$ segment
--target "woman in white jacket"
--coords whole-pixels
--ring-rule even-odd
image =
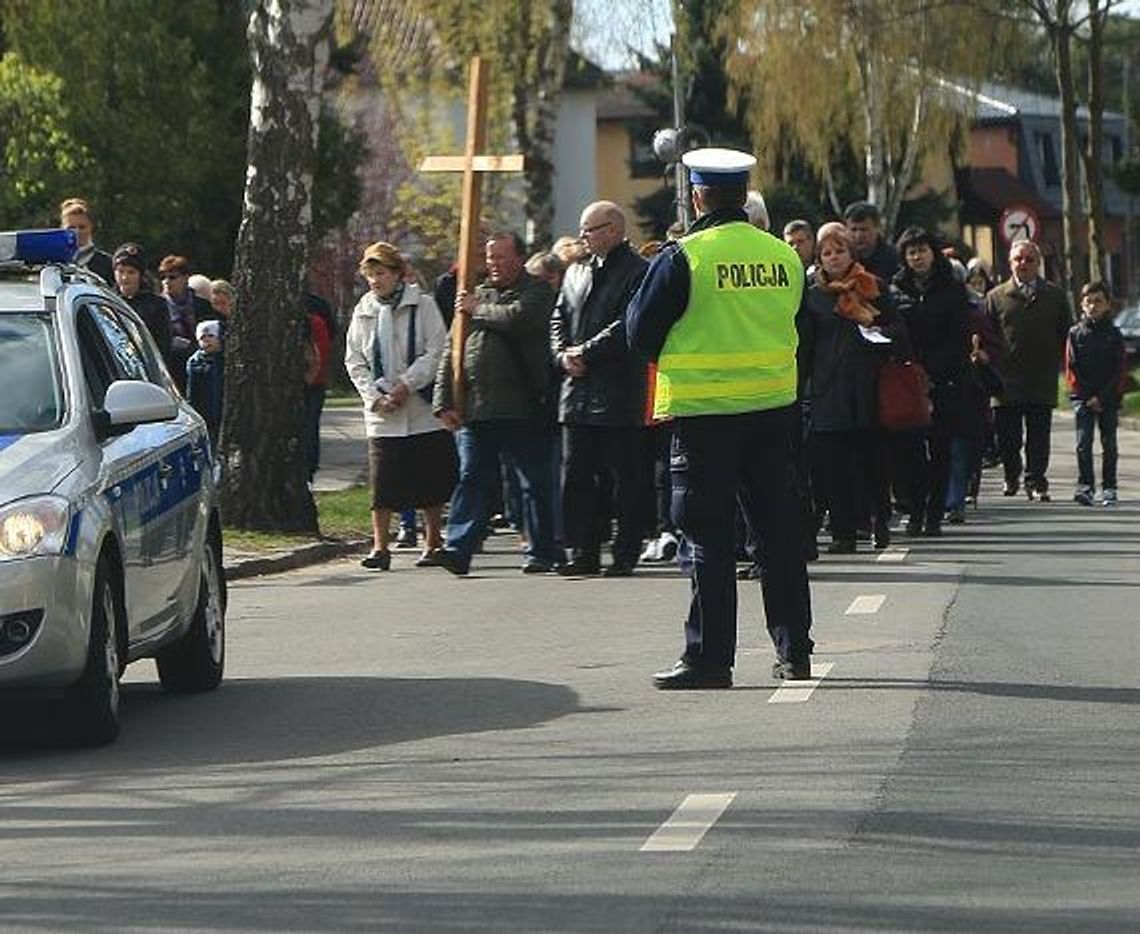
[[[348,373],[362,400],[368,441],[372,499],[373,551],[361,563],[365,567],[388,571],[390,564],[389,540],[392,511],[422,507],[425,517],[426,549],[416,565],[432,565],[435,552],[441,549],[441,512],[456,483],[458,462],[453,438],[431,412],[430,393],[446,342],[445,324],[432,297],[403,281],[405,262],[393,245],[379,241],[365,248],[359,269],[371,288],[358,301],[347,333],[345,362]]]

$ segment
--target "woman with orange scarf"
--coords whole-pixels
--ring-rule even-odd
[[[871,515],[874,548],[881,549],[889,545],[890,500],[885,453],[885,437],[878,420],[878,376],[881,365],[892,353],[905,357],[909,352],[905,326],[888,296],[886,286],[853,259],[845,226],[840,223],[825,224],[817,234],[818,272],[806,295],[800,317],[799,365],[802,397],[810,401],[811,449],[819,514],[824,506],[830,512],[832,539],[828,553],[853,553],[856,549],[856,528],[859,517]]]

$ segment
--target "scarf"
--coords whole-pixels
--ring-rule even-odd
[[[384,353],[389,341],[389,335],[394,325],[393,316],[402,301],[404,293],[404,286],[401,282],[389,296],[382,298],[372,291],[367,294],[368,303],[376,314],[377,322],[373,350],[372,370],[374,379],[379,380],[385,376]],[[390,352],[389,363],[394,363],[395,352],[393,348]]]
[[[829,282],[821,273],[822,284],[827,290],[837,293],[835,310],[838,315],[866,327],[871,326],[880,313],[870,302],[880,295],[876,277],[865,270],[861,264],[855,262],[849,269],[844,279]]]

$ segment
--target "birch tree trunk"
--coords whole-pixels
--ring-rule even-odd
[[[1074,300],[1074,307],[1080,305],[1075,299],[1081,285],[1078,258],[1077,215],[1082,206],[1079,177],[1078,133],[1071,53],[1072,33],[1069,16],[1069,2],[1058,3],[1059,10],[1058,21],[1051,30],[1055,56],[1055,73],[1062,106],[1062,182],[1063,240],[1064,260],[1062,264],[1062,281],[1064,289]]]
[[[1103,118],[1105,103],[1103,66],[1104,32],[1108,15],[1107,3],[1103,8],[1098,0],[1089,0],[1088,81],[1089,136],[1087,148],[1083,152],[1088,194],[1088,239],[1090,267],[1089,271],[1090,281],[1109,279],[1104,242],[1104,174],[1103,151]]]
[[[316,511],[308,489],[304,435],[304,349],[309,333],[303,303],[310,243],[312,186],[318,133],[318,115],[328,56],[333,0],[258,0],[250,13],[247,32],[253,69],[247,174],[242,219],[238,233],[233,280],[237,290],[237,311],[227,328],[226,402],[221,446],[225,472],[223,506],[227,524],[250,529],[312,533],[317,531]]]

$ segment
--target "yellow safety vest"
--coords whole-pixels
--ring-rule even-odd
[[[741,220],[713,227],[683,238],[679,244],[687,259],[691,276],[688,308],[669,332],[658,361],[654,413],[656,418],[738,413],[778,408],[795,402],[797,385],[796,352],[798,341],[795,320],[804,287],[804,272],[797,254],[789,245]]]

